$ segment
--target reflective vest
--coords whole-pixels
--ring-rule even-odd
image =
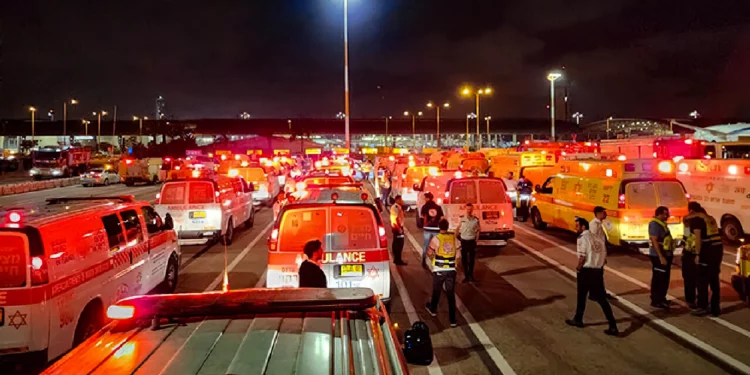
[[[664,228],[666,234],[664,238],[659,241],[660,246],[661,246],[663,251],[674,251],[674,240],[668,227],[666,223],[654,217],[651,222],[655,222]]]
[[[688,217],[688,220],[695,218],[699,218],[704,221],[706,228],[706,237],[701,238],[702,248],[704,250],[710,247],[717,246],[722,246],[722,241],[720,232],[716,220],[710,216],[702,213],[698,213]],[[686,250],[694,252],[695,246],[695,236],[692,232],[692,228],[690,228],[688,235],[686,238]]]
[[[750,245],[745,245],[738,248],[737,261],[737,270],[739,275],[745,278],[750,278]]]
[[[450,271],[455,270],[456,260],[456,245],[457,241],[455,235],[450,233],[441,233],[435,236],[439,243],[432,263],[433,265],[433,271]]]

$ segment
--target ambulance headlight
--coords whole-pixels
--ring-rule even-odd
[[[53,174],[51,175],[57,176],[62,174],[62,171],[59,169],[53,169],[51,173]]]
[[[39,169],[35,168],[32,168],[29,173],[31,174],[29,175],[35,176],[33,175],[38,175],[40,173]]]

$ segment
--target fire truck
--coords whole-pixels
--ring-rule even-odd
[[[36,180],[40,180],[44,178],[56,178],[76,176],[86,171],[89,166],[91,151],[85,148],[72,148],[44,147],[32,152],[32,168],[29,175]]]

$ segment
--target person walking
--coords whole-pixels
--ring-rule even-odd
[[[578,256],[577,275],[577,306],[574,318],[564,320],[568,325],[583,328],[583,317],[587,301],[587,295],[591,295],[596,302],[601,306],[610,327],[603,332],[608,335],[615,336],[619,334],[612,309],[606,297],[603,276],[603,270],[606,260],[606,247],[601,242],[594,238],[589,229],[589,222],[580,217],[575,220],[576,230],[579,234],[577,241],[577,252]]]
[[[422,207],[420,214],[423,221],[423,233],[424,239],[422,259],[422,267],[427,268],[426,255],[431,239],[438,234],[439,230],[438,226],[444,216],[443,210],[438,204],[434,202],[434,196],[429,191],[425,195],[425,203]]]
[[[391,175],[388,169],[383,169],[383,175],[380,179],[381,199],[384,204],[387,208],[390,204],[389,200],[391,191]]]
[[[454,234],[448,232],[449,224],[447,220],[444,219],[439,222],[439,234],[433,237],[429,243],[427,256],[430,258],[430,262],[433,275],[432,296],[430,301],[426,303],[425,307],[429,314],[434,317],[437,316],[437,308],[442,291],[445,291],[448,300],[449,312],[449,319],[451,327],[457,327],[456,316],[455,283],[457,274],[456,269],[456,262],[458,258],[458,251],[460,248],[460,243]]]
[[[300,265],[298,274],[299,278],[299,287],[304,288],[327,288],[327,279],[325,274],[319,266],[323,256],[323,250],[321,241],[317,240],[313,240],[306,243],[304,247],[304,253],[307,258]]]
[[[464,283],[475,281],[474,274],[474,269],[477,241],[479,237],[480,229],[479,219],[473,213],[473,205],[470,203],[466,203],[466,215],[461,217],[455,232],[458,236],[461,246],[461,254],[464,271]]]
[[[399,265],[407,265],[407,263],[402,260],[402,253],[405,241],[404,222],[404,217],[403,200],[401,195],[397,195],[395,201],[390,210],[390,219],[393,237],[392,248],[394,264]]]
[[[612,223],[607,218],[607,213],[605,208],[601,206],[596,206],[593,211],[594,213],[594,218],[589,224],[590,228],[589,230],[594,239],[606,248],[607,242],[607,232],[612,230]],[[606,293],[606,298],[610,299],[614,298],[608,293]],[[592,295],[588,298],[593,300]]]
[[[652,265],[651,296],[651,306],[668,310],[670,303],[666,298],[669,287],[671,275],[671,266],[673,259],[674,241],[670,231],[666,222],[670,216],[669,208],[660,205],[655,211],[655,216],[649,224],[648,230],[649,234],[650,244],[649,254],[651,259]]]
[[[691,314],[698,316],[704,316],[710,314],[720,316],[720,281],[719,277],[723,251],[723,244],[716,220],[707,214],[704,208],[697,202],[689,202],[688,207],[689,213],[687,217],[687,224],[690,229],[688,240],[694,248],[693,259],[686,260],[683,254],[683,270],[686,262],[692,261],[691,265],[696,266],[692,292],[694,297],[697,291],[697,303]],[[685,280],[686,286],[685,296],[688,301],[687,279]],[[709,286],[711,291],[710,306],[708,295]]]

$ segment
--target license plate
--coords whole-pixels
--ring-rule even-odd
[[[4,312],[4,308],[2,307],[0,307],[0,327],[4,326],[4,321],[5,317]]]
[[[342,276],[362,276],[364,273],[364,269],[363,265],[359,264],[343,264],[345,265],[340,265],[339,275]]]
[[[197,219],[206,218],[206,212],[204,211],[193,211],[189,213],[189,218],[193,219]]]
[[[483,217],[483,219],[487,220],[488,219],[499,219],[500,217],[500,215],[498,211],[486,211],[482,213]]]

